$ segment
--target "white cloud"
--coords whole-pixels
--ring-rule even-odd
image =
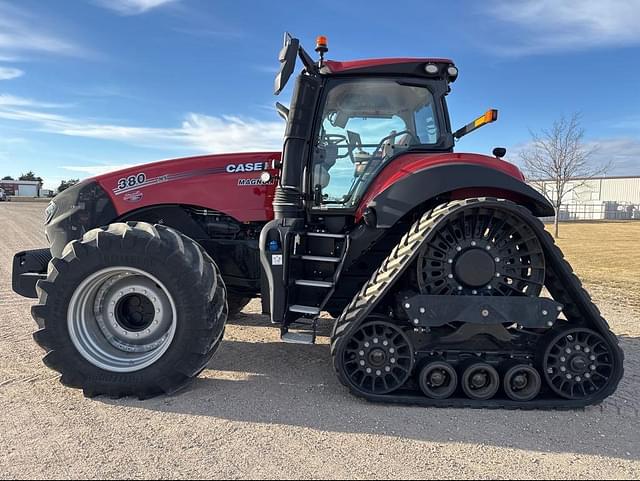
[[[622,138],[612,138],[596,139],[588,142],[587,147],[595,149],[592,160],[599,165],[612,165],[606,175],[640,175],[640,140],[636,138],[620,137]]]
[[[11,94],[0,94],[0,110],[3,109],[19,107],[25,107],[43,109],[56,109],[69,107],[69,104],[50,103],[37,101],[32,99],[10,95]]]
[[[260,121],[253,119],[243,119],[239,117],[231,116],[215,117],[192,113],[187,116],[180,130],[180,134],[185,136],[187,142],[202,151],[207,152],[223,152],[269,150],[281,150],[284,130],[284,121]]]
[[[0,80],[11,80],[20,77],[24,75],[24,72],[21,70],[16,68],[6,67],[1,67],[0,65]]]
[[[27,124],[39,131],[69,136],[117,141],[139,146],[159,148],[182,146],[196,152],[211,153],[250,151],[280,149],[284,130],[284,121],[265,121],[234,116],[224,116],[218,117],[195,113],[188,113],[180,126],[163,128],[157,128],[101,123],[91,119],[74,118],[52,110],[65,105],[46,103],[14,96],[0,94],[0,119]]]
[[[99,5],[103,7],[114,11],[122,15],[138,15],[159,7],[178,1],[179,0],[96,0]]]
[[[518,36],[508,44],[496,47],[497,52],[507,55],[522,55],[558,51],[580,50],[613,46],[626,46],[640,44],[640,30],[637,25],[640,14],[640,2],[636,0],[617,0],[613,2],[598,0],[494,0],[488,10],[489,14],[498,20],[514,26]]]
[[[18,53],[29,52],[68,55],[85,55],[87,51],[56,34],[47,31],[48,29],[41,18],[30,13],[14,4],[0,0],[0,58],[7,59],[15,59],[19,57]]]

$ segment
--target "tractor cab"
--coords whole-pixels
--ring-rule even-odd
[[[348,62],[325,60],[324,55],[328,50],[326,37],[318,37],[316,50],[320,55],[319,61],[314,61],[296,39],[287,34],[279,57],[281,66],[275,81],[275,95],[283,90],[294,71],[297,60],[301,60],[303,69],[296,81],[290,107],[276,104],[278,112],[287,122],[280,172],[274,202],[275,220],[265,226],[261,241],[261,259],[268,281],[268,292],[263,289],[264,311],[270,312],[273,322],[282,325],[285,335],[289,324],[302,316],[313,318],[335,298],[336,286],[352,252],[362,253],[364,248],[383,235],[385,229],[376,229],[375,209],[359,209],[368,190],[380,173],[407,153],[449,153],[453,151],[454,139],[468,132],[452,132],[445,99],[458,75],[458,70],[451,60],[436,58],[377,59]]]
[[[308,188],[313,192],[312,204],[314,208],[335,209],[351,209],[355,207],[371,181],[382,168],[394,157],[404,152],[418,150],[450,150],[452,146],[451,137],[445,111],[435,105],[443,105],[440,98],[436,99],[429,88],[430,81],[408,83],[399,79],[390,77],[375,78],[365,77],[337,78],[327,81],[317,118],[310,161]]]
[[[295,39],[287,35],[280,55],[281,69],[275,81],[275,94],[281,93],[293,71],[298,56],[305,67],[297,79],[290,110],[278,103],[278,111],[287,121],[283,158],[283,173],[280,184],[290,202],[295,196],[298,206],[314,209],[346,211],[355,209],[371,181],[392,159],[405,152],[451,152],[454,142],[445,101],[451,83],[457,78],[458,72],[452,61],[445,59],[383,59],[348,62],[324,61],[324,55],[328,50],[325,37],[319,37],[316,49],[321,55],[320,62],[314,62]]]

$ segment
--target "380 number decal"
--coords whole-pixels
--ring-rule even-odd
[[[142,184],[146,181],[146,176],[144,173],[140,173],[136,175],[127,176],[129,177],[119,179],[117,185],[119,190],[125,189],[138,186]]]

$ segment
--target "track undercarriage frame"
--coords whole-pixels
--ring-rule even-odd
[[[522,207],[505,200],[482,198],[451,202],[426,213],[416,222],[336,321],[331,340],[331,350],[338,377],[353,393],[370,401],[445,407],[522,408],[534,409],[577,408],[600,402],[614,392],[623,374],[623,355],[613,334],[541,222]],[[516,219],[526,227],[523,231],[507,233],[511,245],[534,244],[510,255],[517,259],[515,271],[508,266],[491,270],[493,279],[472,271],[452,272],[458,263],[447,258],[446,239],[441,240],[442,257],[434,258],[433,242],[454,217],[481,216],[488,211],[500,212],[500,216]],[[457,253],[500,250],[490,225],[477,225],[452,235],[453,240],[469,244],[455,246]],[[416,279],[410,267],[426,260],[431,276]],[[514,286],[513,295],[499,295],[500,285]],[[544,286],[553,299],[538,297]],[[475,255],[480,266],[484,261],[480,253]],[[439,283],[424,283],[439,278]],[[528,273],[518,278],[517,273]]]

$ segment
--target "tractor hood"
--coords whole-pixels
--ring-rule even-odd
[[[174,159],[141,165],[98,176],[92,179],[100,185],[111,199],[119,217],[132,211],[154,205],[178,204],[195,206],[221,212],[244,222],[253,221],[264,221],[273,217],[272,204],[275,187],[275,175],[274,162],[280,159],[280,152],[260,152],[256,153],[221,154]],[[266,183],[261,179],[261,174],[265,171],[271,171],[272,177]]]

